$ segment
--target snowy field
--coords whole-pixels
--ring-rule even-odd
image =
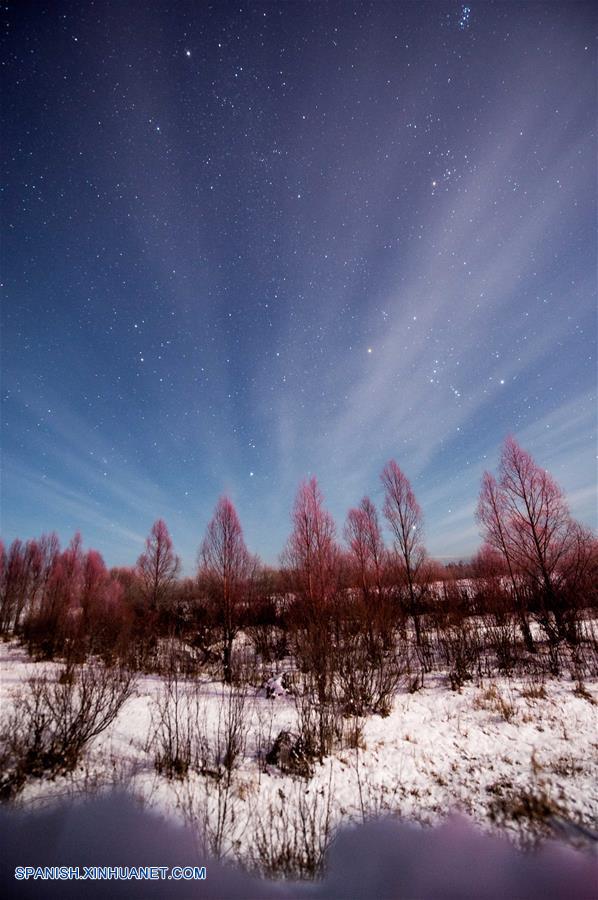
[[[269,698],[264,689],[246,688],[239,754],[229,778],[218,778],[208,771],[225,724],[229,689],[213,680],[178,682],[180,708],[190,709],[204,742],[204,774],[191,770],[185,778],[169,778],[157,772],[151,737],[157,725],[157,702],[164,682],[157,676],[140,676],[130,697],[111,726],[92,743],[74,773],[52,779],[30,779],[19,796],[18,805],[37,809],[58,798],[93,795],[115,785],[142,799],[144,806],[202,831],[207,850],[265,871],[276,870],[276,849],[288,853],[289,835],[307,830],[311,834],[301,840],[317,854],[338,825],[389,815],[424,824],[435,824],[453,812],[464,814],[487,831],[505,832],[519,845],[539,836],[561,837],[574,844],[584,844],[584,831],[598,831],[598,684],[588,680],[581,691],[569,677],[545,681],[540,690],[525,678],[495,678],[467,683],[460,692],[451,691],[445,677],[435,672],[418,692],[398,691],[389,717],[365,717],[354,748],[338,750],[315,766],[312,778],[301,778],[284,773],[264,759],[281,730],[297,731],[297,713],[293,697],[281,691]],[[60,673],[62,665],[33,663],[17,644],[1,644],[1,701],[4,715],[30,675]]]

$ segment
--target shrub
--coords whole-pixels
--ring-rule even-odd
[[[294,786],[295,797],[288,798],[279,790],[279,802],[269,804],[265,815],[258,815],[253,844],[250,852],[254,867],[265,876],[303,879],[316,877],[322,873],[326,853],[331,841],[332,833],[331,801],[332,793],[330,781],[326,789],[319,791],[303,780]]]
[[[95,663],[72,667],[65,676],[53,681],[46,676],[29,678],[24,689],[16,695],[14,707],[1,729],[0,738],[3,774],[0,789],[3,799],[10,799],[22,789],[28,777],[40,777],[46,773],[60,775],[73,771],[89,743],[112,723],[133,691],[134,681],[130,671],[120,668],[107,668]]]
[[[187,773],[193,760],[193,738],[192,729],[193,719],[191,713],[189,693],[185,686],[181,686],[176,669],[167,673],[163,681],[161,691],[156,700],[153,718],[153,733],[149,741],[154,749],[154,764],[157,771],[169,777],[183,778]]]

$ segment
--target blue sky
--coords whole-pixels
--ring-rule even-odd
[[[200,12],[194,5],[37,4],[9,10],[8,81],[4,110],[4,231],[2,536],[8,540],[56,529],[65,542],[76,529],[113,564],[133,563],[155,518],[164,517],[188,572],[218,496],[226,491],[237,506],[249,548],[275,563],[286,539],[293,496],[301,478],[315,473],[340,530],[347,510],[367,492],[381,506],[380,470],[392,456],[409,476],[424,513],[428,550],[438,557],[468,557],[480,543],[473,515],[482,471],[496,465],[502,439],[511,432],[566,489],[573,515],[596,527],[596,358],[595,13],[581,3],[461,4],[373,3],[218,4]]]

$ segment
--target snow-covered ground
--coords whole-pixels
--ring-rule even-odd
[[[557,812],[554,821],[570,821],[598,831],[598,683],[589,681],[581,693],[568,677],[544,682],[543,696],[536,696],[529,682],[520,678],[495,678],[465,685],[460,693],[451,691],[441,673],[427,678],[424,688],[415,693],[398,692],[389,717],[372,716],[365,719],[357,749],[341,749],[316,766],[312,779],[296,779],[265,763],[265,755],[282,729],[297,731],[295,701],[281,689],[269,698],[264,690],[248,689],[243,727],[244,747],[223,806],[224,782],[192,772],[185,780],[171,780],[156,772],[148,738],[155,724],[155,705],[163,683],[158,676],[142,676],[114,723],[94,741],[74,774],[52,780],[29,780],[18,801],[29,808],[69,794],[92,793],[111,784],[126,788],[150,807],[216,832],[221,824],[223,855],[257,861],[260,836],[281,834],[297,826],[297,810],[301,809],[318,828],[372,817],[387,814],[430,824],[453,812],[462,812],[487,829],[505,829],[518,840],[525,836],[531,808],[538,802]],[[21,685],[30,675],[61,670],[58,664],[34,664],[17,644],[0,644],[0,699],[4,715]],[[213,746],[222,727],[228,689],[216,682],[205,680],[187,687],[197,700],[195,708],[200,728]]]

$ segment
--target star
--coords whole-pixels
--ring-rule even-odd
[[[572,436],[547,449],[580,498],[596,474],[566,456],[577,434],[591,454],[595,344],[591,265],[593,91],[587,9],[572,18],[566,4],[510,5],[508,10],[463,0],[426,18],[416,4],[305,4],[298,18],[287,5],[235,17],[203,15],[189,4],[163,3],[165,31],[153,26],[133,3],[42,19],[31,4],[8,4],[10,74],[20,78],[27,59],[28,103],[14,105],[7,149],[20,189],[10,208],[7,287],[23,283],[28,297],[4,323],[10,347],[3,404],[12,424],[8,452],[20,481],[2,491],[2,536],[27,538],[54,529],[53,507],[61,527],[76,514],[68,497],[85,496],[105,469],[111,486],[85,527],[84,543],[106,553],[106,565],[134,564],[147,513],[128,504],[128,480],[147,490],[144,508],[169,522],[191,573],[210,499],[234,484],[251,499],[244,526],[248,547],[275,565],[289,530],[292,494],[309,469],[319,480],[326,502],[341,517],[365,494],[381,490],[373,460],[393,457],[422,491],[430,553],[476,553],[478,536],[472,521],[457,540],[436,516],[448,497],[435,489],[471,459],[494,455],[506,432],[522,430],[530,453],[544,460],[543,436],[566,426]],[[38,498],[26,478],[52,453],[51,486]],[[475,505],[480,480],[462,479],[452,509]],[[68,465],[79,446],[97,468]],[[121,544],[104,530],[110,520],[131,537]],[[102,465],[99,447],[115,447],[116,463]],[[573,514],[594,521],[595,509],[586,500]],[[60,63],[65,40],[76,57],[71,68]],[[488,69],[487,47],[508,47]],[[369,24],[376,30],[376,53],[366,53]],[[175,497],[194,509],[177,521]],[[98,102],[98,78],[110,87]],[[261,471],[244,469],[249,456]],[[27,517],[18,502],[27,493]]]

